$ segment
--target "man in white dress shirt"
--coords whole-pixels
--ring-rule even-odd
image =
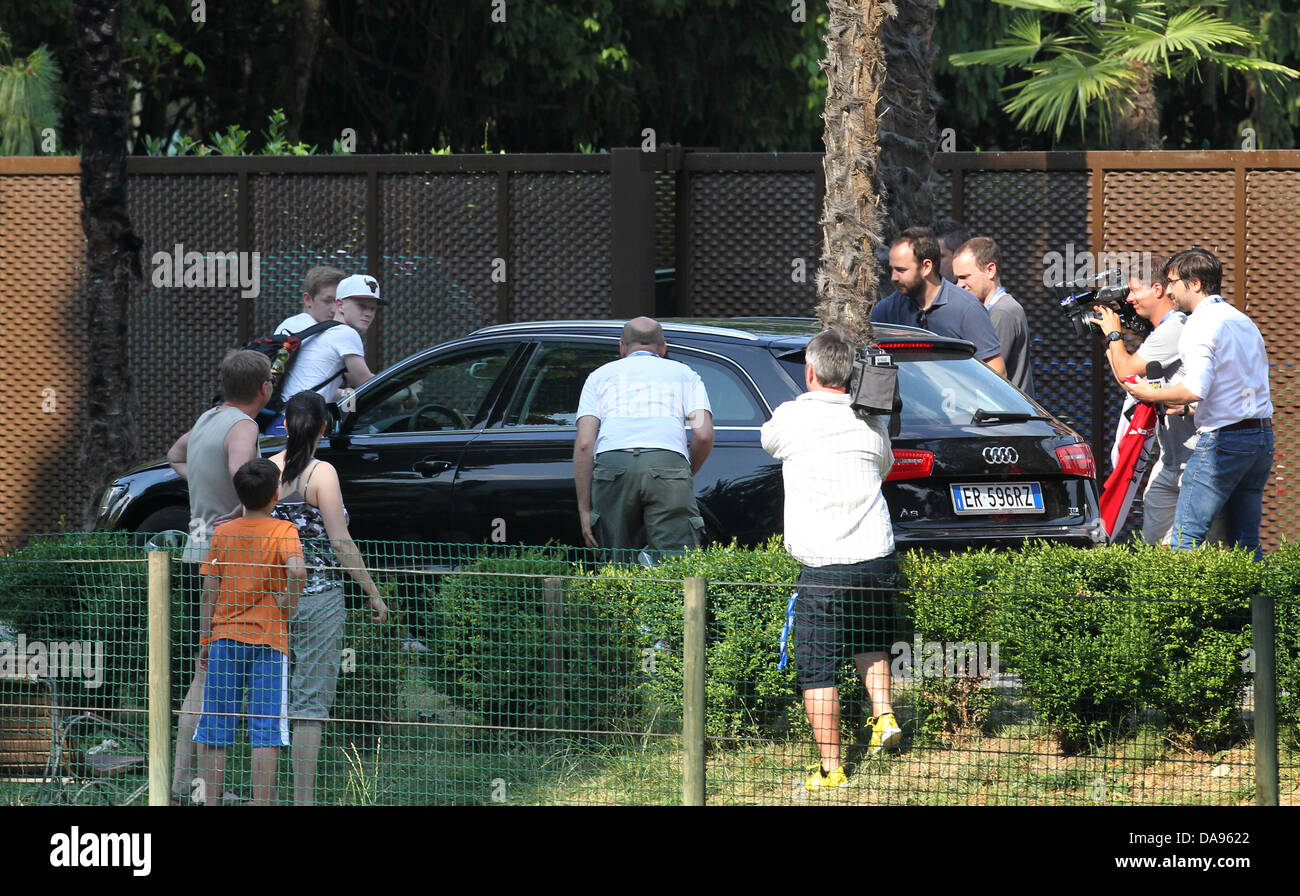
[[[779,406],[761,431],[762,448],[782,462],[785,493],[785,540],[788,551],[803,564],[794,601],[795,654],[806,711],[819,747],[821,765],[806,782],[809,790],[843,787],[849,783],[840,761],[840,707],[835,676],[846,647],[850,649],[873,706],[871,752],[896,746],[902,736],[890,703],[889,645],[893,635],[893,596],[899,580],[891,520],[880,488],[894,461],[884,418],[860,418],[851,406],[847,391],[856,347],[838,330],[824,330],[806,348],[805,393]]]
[[[1249,318],[1221,297],[1222,265],[1207,249],[1189,249],[1175,254],[1165,265],[1165,278],[1176,308],[1189,316],[1178,345],[1185,375],[1181,382],[1156,389],[1145,383],[1125,385],[1138,400],[1179,404],[1196,403],[1197,442],[1185,466],[1174,518],[1172,547],[1177,550],[1193,549],[1203,544],[1214,516],[1223,510],[1227,543],[1250,548],[1261,559],[1260,529],[1263,492],[1270,474],[1274,453],[1268,359],[1261,332]]]
[[[704,524],[695,497],[693,479],[713,448],[712,409],[701,379],[688,365],[666,359],[667,348],[661,325],[646,316],[627,322],[620,341],[620,359],[601,366],[587,377],[580,397],[574,455],[574,474],[582,532],[587,546],[618,550],[646,546],[659,552],[699,546]],[[684,427],[691,427],[689,447]]]

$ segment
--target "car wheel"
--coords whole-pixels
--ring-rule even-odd
[[[146,517],[134,530],[137,536],[137,540],[142,546],[151,535],[168,530],[188,531],[190,517],[188,507],[178,506],[168,506],[155,511]]]

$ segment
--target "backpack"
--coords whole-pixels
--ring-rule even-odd
[[[266,407],[256,416],[259,432],[264,432],[283,411],[287,398],[282,393],[283,386],[297,359],[300,348],[305,341],[333,327],[343,325],[341,321],[329,320],[314,325],[296,333],[289,334],[281,333],[259,337],[242,346],[241,349],[255,351],[267,356],[271,363],[272,396]],[[315,385],[305,391],[315,391],[324,386],[347,368],[342,368]]]

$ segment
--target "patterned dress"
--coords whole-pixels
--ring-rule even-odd
[[[346,613],[342,574],[319,509],[305,501],[305,489],[318,462],[307,471],[307,477],[294,492],[280,500],[272,514],[274,518],[292,522],[298,528],[307,575],[303,591],[290,624],[290,643],[292,663],[290,686],[290,716],[294,719],[327,719],[336,694]]]

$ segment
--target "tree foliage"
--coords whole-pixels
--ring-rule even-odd
[[[1300,72],[1267,59],[1234,51],[1241,48],[1257,52],[1261,42],[1249,28],[1201,5],[1143,0],[998,0],[998,5],[1019,10],[993,48],[949,55],[954,66],[987,66],[997,70],[1019,69],[1028,76],[1004,88],[1011,97],[1003,107],[1021,127],[1060,139],[1067,125],[1076,123],[1082,137],[1094,122],[1102,143],[1106,142],[1113,119],[1134,103],[1134,95],[1154,76],[1176,84],[1201,78],[1204,66],[1246,76],[1255,89],[1267,94],[1287,80],[1300,77]]]
[[[206,3],[206,21],[197,21],[191,0],[131,0],[123,25],[123,68],[132,102],[129,144],[135,153],[211,147],[234,126],[250,134],[244,148],[258,148],[272,110],[285,109],[288,144],[328,150],[347,127],[355,131],[357,152],[498,151],[569,151],[641,144],[643,129],[654,128],[657,142],[740,150],[819,151],[826,84],[820,65],[828,23],[826,0],[691,0],[594,0],[586,5],[508,0],[504,22],[493,22],[491,0],[460,4],[399,0],[378,3],[320,0],[320,22],[302,112],[298,113],[296,57],[304,32],[301,0],[225,0]],[[934,35],[940,145],[962,149],[1040,149],[1096,146],[1101,129],[1096,107],[1056,138],[1019,127],[1005,106],[1003,68],[951,65],[948,55],[986,49],[1028,10],[994,3],[940,0]],[[1255,129],[1260,147],[1291,147],[1300,124],[1300,90],[1265,92],[1251,73],[1203,57],[1181,78],[1159,76],[1155,91],[1164,145],[1171,148],[1238,148],[1243,128]],[[1246,29],[1258,43],[1253,49],[1218,47],[1220,51],[1300,69],[1300,7],[1292,0],[1224,0],[1215,4],[1170,1],[1167,16],[1203,7]],[[44,43],[62,73],[73,69],[72,0],[25,0],[0,5],[0,27],[12,38],[13,56],[26,58]],[[55,100],[60,152],[77,150],[70,106]],[[1042,35],[1068,34],[1062,14],[1037,12]],[[1106,0],[1120,16],[1126,0]]]
[[[53,133],[58,124],[58,105],[61,98],[60,84],[62,76],[57,60],[47,46],[41,44],[28,55],[15,58],[8,64],[0,65],[0,155],[35,155],[42,151],[43,143],[48,147],[43,135]],[[0,59],[8,56],[9,42],[4,32],[0,30]]]

